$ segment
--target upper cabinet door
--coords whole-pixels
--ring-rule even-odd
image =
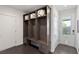
[[[35,19],[36,17],[36,13],[31,13],[30,15],[30,19]]]
[[[38,17],[45,16],[46,16],[46,13],[44,9],[41,9],[37,11],[37,15]]]
[[[25,21],[28,20],[29,20],[29,15],[25,15]]]

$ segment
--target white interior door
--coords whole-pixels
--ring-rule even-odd
[[[75,31],[76,30],[75,23],[75,14],[74,10],[68,10],[70,11],[66,10],[68,11],[63,11],[63,12],[60,17],[61,20],[60,25],[61,23],[60,28],[61,28],[60,31],[60,43],[63,44],[75,47],[75,42],[76,38]]]
[[[0,50],[5,50],[3,49],[9,48],[13,46],[15,46],[15,38],[16,40],[15,32],[16,28],[15,27],[15,17],[14,16],[4,15],[0,15]]]

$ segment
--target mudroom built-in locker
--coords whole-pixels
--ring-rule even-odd
[[[24,32],[23,38],[24,36],[23,41],[24,43],[27,47],[27,44],[32,46],[33,47],[37,48],[40,52],[47,53],[51,52],[50,51],[50,43],[51,45],[50,36],[50,28],[51,30],[50,26],[51,20],[50,21],[51,16],[50,18],[51,14],[51,10],[49,6],[45,6],[29,13],[23,15],[24,22],[23,20],[23,22],[24,26],[23,24],[24,30],[23,34]]]

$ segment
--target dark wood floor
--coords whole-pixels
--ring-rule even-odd
[[[35,48],[28,45],[24,46],[26,45],[21,45],[16,47],[10,48],[8,49],[0,52],[0,54],[40,54],[42,52],[38,52],[40,51]]]
[[[77,54],[77,52],[76,48],[69,46],[61,44],[59,44],[55,50],[54,54]]]
[[[28,45],[24,46],[26,45],[21,45],[16,47],[10,48],[8,49],[0,52],[0,54],[42,54],[39,50],[35,48]],[[60,44],[59,44],[55,50],[56,51],[52,54],[77,54],[77,52],[75,48],[68,46]]]

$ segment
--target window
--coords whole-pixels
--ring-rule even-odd
[[[64,19],[63,19],[62,23],[63,29],[63,34],[71,34],[71,18],[69,17]]]

